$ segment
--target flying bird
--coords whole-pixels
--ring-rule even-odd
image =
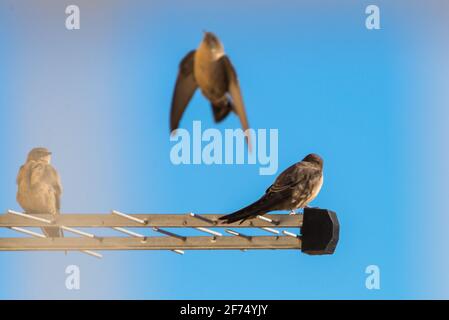
[[[232,223],[241,220],[240,224],[247,219],[256,217],[258,215],[262,215],[268,212],[278,210],[288,210],[293,211],[297,209],[306,207],[319,193],[323,183],[323,161],[321,157],[316,154],[309,154],[301,161],[291,166],[281,173],[272,185],[267,189],[265,194],[260,199],[246,207],[228,215],[218,218],[228,223]]]
[[[210,32],[205,32],[203,39],[198,48],[189,52],[181,61],[172,100],[170,119],[170,131],[172,132],[178,128],[181,118],[188,104],[198,87],[204,96],[210,101],[215,122],[218,123],[225,119],[232,110],[239,116],[243,131],[246,131],[249,127],[241,92],[236,72],[228,56],[225,54],[223,45],[216,35]],[[246,134],[246,139],[250,148],[249,134]]]
[[[17,200],[20,205],[27,214],[51,214],[55,216],[59,215],[60,211],[60,199],[62,192],[62,187],[58,173],[50,163],[51,159],[51,153],[45,148],[34,148],[29,153],[25,164],[21,166],[17,178],[18,191],[17,192]],[[62,230],[58,227],[44,227],[42,230],[46,236],[51,238],[63,236]]]

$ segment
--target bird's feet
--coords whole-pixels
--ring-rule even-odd
[[[291,210],[289,213],[289,215],[296,215],[297,213],[296,214],[295,210]]]

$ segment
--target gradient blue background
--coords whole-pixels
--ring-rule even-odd
[[[212,166],[172,166],[169,157],[168,112],[179,60],[198,45],[204,29],[215,32],[221,39],[238,72],[252,128],[279,128],[279,172],[312,151],[325,158],[325,184],[314,205],[337,211],[341,226],[341,237],[336,253],[330,256],[308,256],[296,251],[191,251],[182,256],[169,252],[105,252],[102,261],[77,253],[0,252],[0,298],[249,299],[350,298],[354,299],[405,298],[448,298],[448,220],[447,179],[449,173],[447,145],[449,43],[447,39],[449,11],[446,1],[306,1],[132,1],[0,1],[0,136],[0,211],[19,208],[15,201],[15,175],[31,147],[44,144],[54,152],[54,165],[58,168],[64,185],[63,212],[92,213],[115,209],[131,213],[228,213],[259,197],[275,176],[259,176],[257,165]],[[197,93],[181,123],[189,129],[193,120],[202,120],[203,128],[217,127],[221,130],[240,126],[235,115],[215,126],[208,103]],[[65,287],[65,266],[72,264],[81,266],[81,291],[68,291]],[[81,30],[65,30],[65,7],[73,3],[81,8]],[[381,31],[365,29],[365,7],[376,3],[381,9]],[[373,263],[381,269],[381,290],[365,289],[365,268]],[[0,236],[16,235],[8,230],[1,230]]]

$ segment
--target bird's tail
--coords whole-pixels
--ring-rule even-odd
[[[211,104],[213,112],[215,122],[218,123],[222,121],[228,116],[231,111],[235,110],[234,104],[231,100],[227,98],[227,99],[216,102]],[[248,148],[251,153],[252,148],[250,138],[250,134],[245,132],[245,139],[248,145]],[[245,128],[242,129],[245,130]]]
[[[59,237],[63,237],[63,232],[61,228],[57,227],[44,227],[46,228],[42,228],[43,233],[47,236],[45,237],[54,238]]]
[[[212,102],[212,107],[214,119],[215,122],[218,123],[222,121],[226,118],[233,108],[232,103],[229,99],[227,99],[219,102],[213,103]]]
[[[225,220],[226,223],[232,223],[241,220],[240,224],[249,218],[252,218],[266,213],[269,211],[277,210],[272,205],[277,201],[273,198],[269,198],[265,195],[255,202],[235,212],[225,216],[218,218],[221,220]]]

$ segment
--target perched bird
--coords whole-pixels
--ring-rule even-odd
[[[278,210],[288,210],[293,211],[299,208],[304,208],[318,195],[323,183],[323,161],[321,157],[316,154],[309,154],[301,161],[291,166],[281,173],[272,185],[267,189],[265,194],[258,200],[252,204],[231,214],[221,217],[220,220],[225,220],[226,223],[232,223],[241,220],[241,223],[247,219],[262,215],[268,212]]]
[[[17,194],[17,201],[27,214],[46,214],[59,215],[60,211],[60,199],[62,192],[62,187],[58,173],[50,164],[51,158],[51,153],[45,148],[34,148],[29,153],[25,164],[21,166],[17,178],[18,191]],[[62,230],[58,227],[46,227],[41,229],[47,237],[63,237]]]
[[[170,131],[172,132],[178,128],[180,120],[188,104],[197,88],[199,88],[204,96],[210,101],[215,122],[219,122],[226,118],[232,109],[239,117],[244,132],[249,128],[248,122],[236,72],[229,58],[225,55],[224,48],[217,36],[210,32],[205,32],[204,37],[198,48],[189,52],[181,61],[174,91],[171,108],[170,119]],[[246,138],[250,147],[249,136],[247,133]]]

